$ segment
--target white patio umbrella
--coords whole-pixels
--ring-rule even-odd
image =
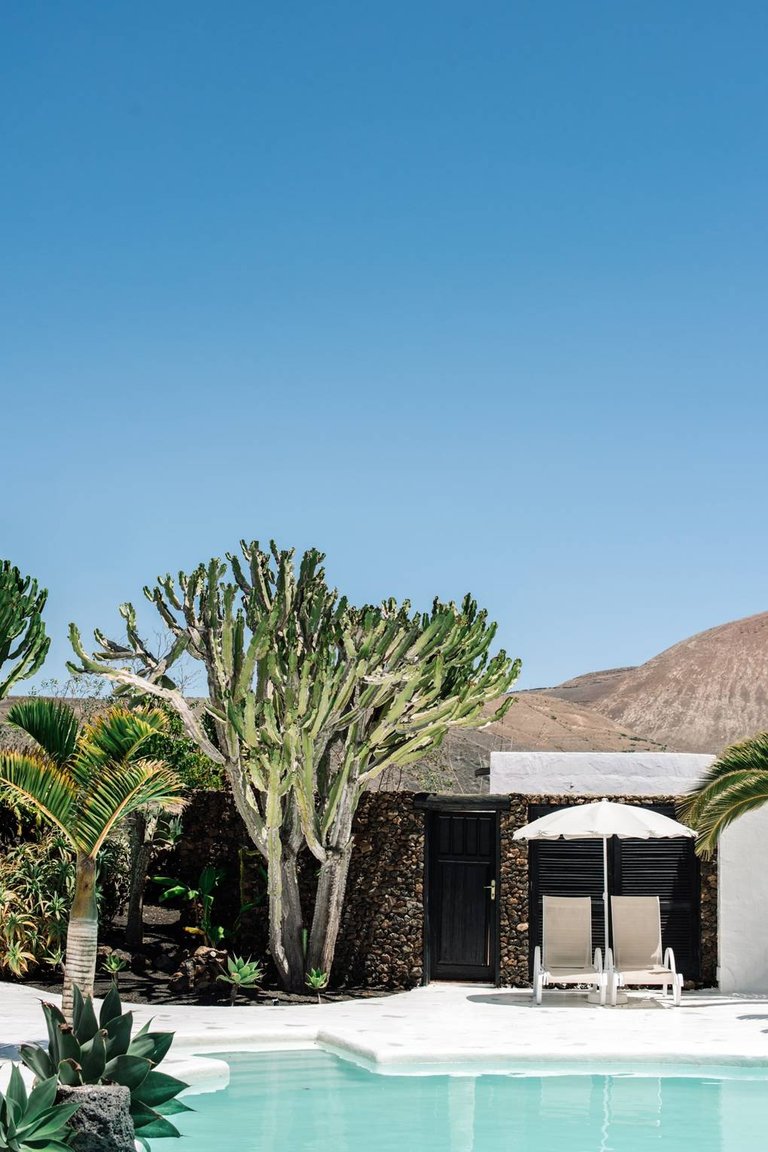
[[[614,802],[603,799],[598,802],[560,809],[531,822],[513,833],[515,840],[603,839],[603,897],[605,920],[605,951],[607,955],[609,943],[608,914],[608,871],[607,848],[608,840],[614,836],[625,839],[696,838],[697,832],[670,818],[646,808]]]

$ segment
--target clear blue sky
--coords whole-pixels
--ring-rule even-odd
[[[768,342],[767,5],[761,0],[724,5],[711,0],[406,2],[60,3],[11,0],[3,6],[0,42],[0,373],[4,498],[0,507],[0,551],[50,587],[48,622],[55,641],[46,673],[62,673],[68,621],[116,630],[116,606],[157,575],[224,552],[244,536],[325,549],[330,577],[353,599],[457,597],[470,589],[500,623],[500,641],[525,663],[524,685],[546,684],[594,668],[639,662],[691,632],[766,608],[766,442]]]

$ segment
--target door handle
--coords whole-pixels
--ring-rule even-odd
[[[496,882],[494,878],[489,885],[485,886],[485,890],[490,890],[490,897],[491,901],[495,901],[496,897]]]

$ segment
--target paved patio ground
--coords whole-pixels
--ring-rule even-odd
[[[632,993],[626,1005],[611,1009],[588,1004],[583,994],[549,992],[540,1008],[531,1004],[530,993],[484,986],[435,983],[427,987],[384,998],[317,1005],[218,1007],[163,1006],[159,1012],[138,1004],[134,1010],[138,1024],[153,1016],[156,1027],[176,1031],[175,1044],[162,1067],[208,1090],[227,1082],[227,1067],[219,1060],[198,1058],[199,1054],[319,1046],[376,1067],[379,1072],[425,1072],[450,1061],[453,1071],[506,1070],[519,1066],[530,1071],[560,1063],[605,1070],[638,1063],[648,1070],[655,1065],[746,1065],[768,1077],[768,997],[737,997],[708,992],[686,993],[678,1010],[647,993]],[[26,987],[0,982],[0,1061],[14,1057],[19,1043],[45,1040],[45,1030],[37,991]]]

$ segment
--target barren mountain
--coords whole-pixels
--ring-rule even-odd
[[[591,709],[550,696],[543,692],[520,693],[503,720],[480,730],[455,730],[449,733],[441,748],[416,764],[402,771],[387,773],[381,784],[384,789],[408,787],[415,790],[469,793],[480,790],[483,786],[476,773],[488,776],[491,751],[628,751],[661,750],[659,745],[638,735]],[[491,714],[495,708],[488,706],[487,713]]]
[[[567,701],[578,701],[623,726],[657,741],[670,750],[717,753],[730,744],[768,728],[768,613],[762,613],[708,629],[676,644],[639,667],[593,673],[570,680],[554,689],[543,689],[541,694]]]

